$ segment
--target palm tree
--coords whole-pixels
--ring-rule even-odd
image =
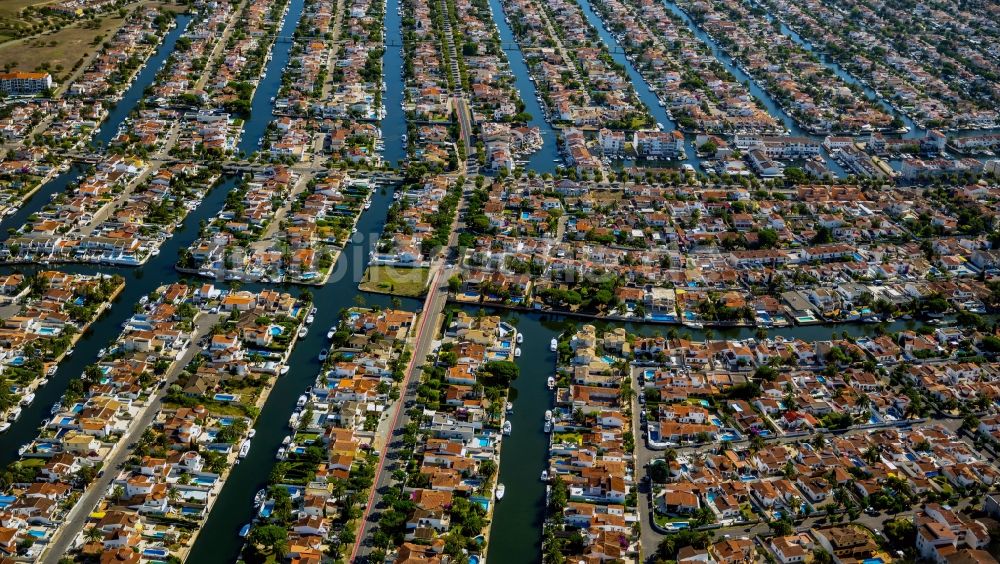
[[[89,542],[101,542],[104,538],[104,532],[100,529],[95,526],[93,526],[84,530],[84,538]]]

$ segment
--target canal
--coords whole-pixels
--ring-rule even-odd
[[[273,102],[281,87],[283,72],[288,63],[293,43],[291,39],[302,15],[304,7],[304,0],[290,0],[283,17],[274,42],[271,48],[271,58],[267,63],[264,75],[258,84],[251,103],[251,113],[244,123],[242,134],[237,150],[247,155],[259,150],[260,146],[268,125],[275,118]]]
[[[122,124],[141,99],[146,88],[152,84],[158,72],[174,49],[177,41],[192,19],[190,15],[182,14],[175,17],[175,25],[166,35],[144,67],[135,77],[120,100],[109,112],[100,127],[100,132],[93,137],[93,144],[105,146],[116,136]],[[4,217],[0,223],[0,239],[5,240],[9,237],[8,228],[19,228],[25,224],[30,216],[39,212],[51,199],[54,194],[62,193],[67,186],[78,181],[87,169],[82,166],[75,165],[45,184],[13,214]]]
[[[153,55],[148,59],[146,64],[133,80],[124,95],[110,111],[101,127],[101,131],[94,137],[95,145],[106,147],[117,135],[122,124],[143,97],[145,89],[152,84],[161,68],[174,50],[176,42],[186,29],[193,17],[187,14],[181,14],[176,17],[174,28],[170,30]]]
[[[540,173],[554,173],[557,165],[563,162],[557,147],[557,133],[547,118],[547,112],[543,109],[535,83],[531,81],[529,71],[519,44],[516,40],[512,29],[506,18],[505,12],[500,0],[488,0],[493,19],[497,27],[502,45],[507,46],[517,46],[516,49],[505,51],[515,81],[515,85],[525,105],[525,111],[532,115],[528,125],[539,128],[543,144],[541,148],[529,156],[526,169]]]
[[[707,46],[715,59],[731,74],[748,89],[752,96],[762,104],[769,115],[780,120],[785,127],[792,135],[822,140],[822,138],[812,134],[800,127],[794,118],[787,113],[774,99],[771,95],[758,85],[755,79],[743,70],[718,44],[713,38],[709,35],[683,10],[671,0],[663,0],[663,4],[668,10],[682,21],[697,39]],[[849,174],[834,160],[825,148],[821,148],[821,152],[828,167],[837,177],[844,178]]]
[[[623,326],[628,332],[644,336],[665,335],[673,329],[695,340],[704,340],[707,335],[714,339],[747,339],[755,336],[757,328],[740,328],[705,330],[695,330],[680,326],[594,321],[542,313],[516,313],[501,309],[486,308],[488,314],[499,315],[523,333],[522,356],[516,360],[521,373],[512,386],[511,399],[514,412],[507,417],[512,423],[512,432],[503,442],[498,481],[506,485],[505,499],[496,505],[489,542],[487,562],[541,562],[546,489],[539,476],[547,466],[548,436],[543,432],[544,412],[553,406],[553,397],[546,385],[547,378],[555,373],[556,353],[548,351],[551,339],[587,323],[594,325],[599,333]],[[767,332],[769,337],[799,338],[808,342],[833,338],[845,332],[853,337],[875,335],[877,324],[837,324],[772,329]],[[921,324],[916,321],[898,321],[885,326],[888,333],[914,329]],[[480,308],[472,306],[461,306],[469,313],[475,313]]]
[[[386,90],[383,99],[386,111],[385,116],[380,122],[383,144],[383,161],[390,166],[395,167],[406,158],[406,145],[402,137],[407,131],[406,117],[403,108],[403,69],[400,0],[387,0],[384,27],[384,40],[387,45],[384,50],[382,66]]]
[[[522,356],[516,359],[521,375],[513,382],[510,397],[514,409],[507,419],[512,422],[510,435],[503,438],[498,482],[505,484],[506,492],[503,500],[496,503],[489,540],[487,562],[510,563],[541,562],[543,524],[545,513],[546,486],[540,479],[541,472],[546,467],[549,443],[547,434],[543,432],[544,412],[553,405],[552,395],[546,384],[547,377],[554,374],[557,353],[549,351],[550,340],[559,330],[545,326],[544,316],[538,314],[508,315],[501,311],[490,311],[508,318],[524,336],[521,346]]]

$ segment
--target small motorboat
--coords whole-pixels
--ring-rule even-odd
[[[62,407],[61,403],[58,402],[54,403],[49,413],[53,415],[59,412],[62,408]]]
[[[276,460],[277,460],[281,461],[285,459],[286,455],[286,450],[284,447],[280,447],[277,452],[276,455]]]
[[[1,423],[0,424],[0,433],[6,432],[12,425],[11,423],[7,422],[3,422]]]
[[[521,356],[521,348],[519,347],[515,347],[514,354],[514,355],[516,358]]]
[[[512,426],[511,421],[507,420],[503,423],[502,431],[503,435],[510,435],[512,431]]]
[[[72,355],[75,349],[73,348],[69,348],[67,351],[66,349],[65,356],[68,356],[67,357]]]
[[[554,352],[557,351],[558,347],[558,342],[556,338],[552,338],[550,342],[550,351]]]
[[[513,404],[510,402],[506,402],[505,407],[506,412],[508,413],[512,413],[513,411]]]
[[[281,444],[286,445],[290,444],[292,439],[290,435],[286,435],[283,440]]]
[[[543,429],[546,434],[553,432],[552,431],[552,425],[551,421],[545,421]]]
[[[328,331],[326,337],[328,340],[332,340],[336,332],[336,328],[335,327],[331,327]]]
[[[297,407],[304,407],[308,401],[308,397],[307,396],[303,394],[298,397],[297,402]]]
[[[305,321],[306,324],[311,324],[314,322],[315,318],[313,314],[310,314],[306,316]]]
[[[32,392],[30,392],[24,396],[21,401],[23,405],[27,406],[32,404],[35,398],[35,394]]]
[[[256,433],[256,429],[252,428],[251,428],[248,433],[248,439],[251,439],[255,437]]]
[[[550,410],[546,410],[544,414],[544,417],[545,421],[551,421],[552,419],[552,411]]]
[[[245,458],[248,454],[250,449],[251,443],[249,439],[242,441],[239,451],[238,456],[241,459]]]
[[[541,481],[546,482],[549,480],[549,475],[547,470],[543,470],[540,477]]]
[[[504,484],[500,483],[499,483],[496,488],[495,494],[497,501],[502,500],[505,494],[505,488]]]
[[[18,448],[18,452],[19,456],[23,456],[31,447],[31,443],[27,443]]]
[[[284,375],[288,373],[290,369],[291,368],[287,365],[283,365],[279,371],[280,375]]]
[[[318,358],[320,361],[324,361],[327,359],[328,355],[328,350],[324,348],[319,354]]]
[[[103,357],[107,354],[107,348],[103,348],[99,350],[97,355],[99,359],[100,358]]]
[[[265,489],[261,489],[255,494],[254,501],[254,507],[260,507],[264,502],[266,498],[266,493]]]
[[[240,529],[239,533],[239,537],[241,538],[245,538],[248,534],[250,530],[252,524],[248,523],[247,523]]]
[[[298,425],[299,420],[299,416],[298,413],[293,413],[289,420],[288,425],[290,429],[296,429]]]
[[[550,376],[547,380],[547,386],[550,390],[555,388],[556,382],[554,377]]]
[[[308,328],[304,326],[299,329],[297,334],[299,338],[304,338],[308,333]]]
[[[523,333],[519,333],[521,332],[517,333],[516,339],[515,339],[518,344],[523,343]]]

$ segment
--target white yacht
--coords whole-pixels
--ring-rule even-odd
[[[521,348],[519,347],[515,347],[514,354],[515,357],[520,357],[521,355]]]
[[[291,443],[291,437],[290,435],[286,435],[283,440],[282,443],[283,445],[287,445]]]
[[[510,435],[512,431],[512,425],[510,421],[506,420],[503,425],[502,430],[503,435]]]
[[[334,336],[336,331],[336,327],[331,327],[328,331],[327,335],[326,336],[327,340],[332,340]]]
[[[546,410],[544,415],[545,421],[551,421],[552,419],[552,411],[550,410]]]
[[[256,434],[256,429],[252,428],[251,428],[248,433],[248,437],[246,438],[250,439],[254,438]]]
[[[550,342],[550,351],[554,352],[557,351],[558,347],[558,342],[556,338],[552,338]]]
[[[505,488],[504,484],[498,482],[495,493],[497,501],[504,499],[503,498],[505,494]]]
[[[285,459],[286,455],[286,451],[284,447],[280,447],[282,448],[279,448],[276,454],[276,460],[280,461]]]
[[[555,378],[551,376],[547,378],[547,385],[549,389],[554,389],[556,384]]]
[[[523,343],[523,333],[518,332],[516,338],[516,342],[519,344]]]
[[[305,323],[308,325],[313,323],[315,319],[314,314],[308,314],[305,319]]]
[[[307,396],[303,394],[298,397],[297,402],[297,406],[300,407],[304,407],[308,401],[308,397]]]
[[[241,459],[245,458],[248,454],[251,446],[251,441],[248,439],[242,442],[240,446],[238,457]]]
[[[546,482],[549,480],[549,475],[547,470],[543,470],[541,473],[541,478],[540,476],[541,481]]]
[[[0,433],[6,432],[11,426],[11,423],[7,422],[2,422],[4,423],[0,423]]]
[[[552,432],[552,425],[551,421],[546,421],[543,428],[545,433],[547,434]]]
[[[21,401],[23,405],[27,406],[32,404],[35,398],[35,394],[32,392],[30,392],[24,396]]]
[[[260,507],[266,499],[266,492],[264,489],[260,489],[256,494],[254,498],[254,507]]]
[[[302,326],[298,331],[298,337],[300,338],[304,338],[308,333],[308,328],[304,326]]]

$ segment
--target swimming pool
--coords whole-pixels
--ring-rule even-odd
[[[231,402],[235,401],[240,397],[236,394],[218,393],[213,396],[214,400],[218,401],[227,402]]]
[[[156,557],[164,558],[169,556],[169,552],[165,549],[161,548],[147,548],[143,550],[143,556]]]
[[[37,330],[38,334],[43,335],[50,336],[54,335],[58,333],[58,329],[51,327],[42,327]]]
[[[482,437],[478,437],[477,440],[481,448],[485,448],[490,446],[490,441],[488,438]]]
[[[278,336],[282,334],[284,329],[280,326],[276,325],[272,325],[269,329],[269,333],[273,336]]]

